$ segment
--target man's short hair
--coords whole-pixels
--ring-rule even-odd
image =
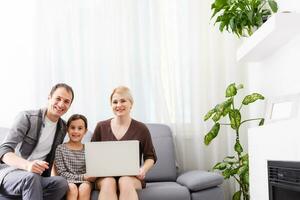
[[[51,98],[53,94],[58,88],[62,88],[61,87],[66,89],[68,93],[69,91],[72,95],[71,103],[73,102],[74,98],[74,93],[72,87],[64,83],[59,83],[55,85],[54,85],[51,90],[50,93]]]

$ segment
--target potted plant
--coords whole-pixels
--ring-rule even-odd
[[[209,132],[205,135],[204,139],[204,143],[208,146],[211,142],[218,134],[221,126],[230,126],[233,130],[235,134],[235,141],[234,150],[237,154],[233,156],[227,156],[220,162],[214,165],[213,169],[221,171],[224,179],[234,178],[239,186],[239,190],[235,192],[232,199],[235,200],[239,200],[243,197],[243,200],[250,200],[249,189],[249,171],[248,154],[244,150],[240,141],[240,127],[245,123],[251,121],[259,120],[259,125],[263,125],[264,121],[264,118],[243,119],[241,115],[241,109],[246,106],[258,100],[263,100],[264,98],[261,94],[257,93],[253,93],[245,96],[243,100],[239,106],[236,105],[235,98],[238,91],[243,88],[243,84],[237,85],[233,83],[227,87],[226,92],[226,99],[223,103],[218,104],[213,108],[204,116],[204,120],[213,119],[214,124]],[[220,122],[220,120],[228,116],[229,122]]]
[[[222,33],[225,30],[231,32],[235,34],[239,37],[244,36],[251,36],[254,30],[258,28],[262,25],[265,20],[267,20],[270,15],[277,12],[278,8],[277,4],[275,0],[216,0],[211,4],[211,9],[213,13],[211,18],[213,18],[218,14],[216,18],[215,23],[219,23],[219,28]]]

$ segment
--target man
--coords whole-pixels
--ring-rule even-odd
[[[48,97],[48,104],[47,108],[43,109],[21,112],[18,116],[9,133],[4,141],[0,146],[0,195],[4,196],[10,199],[37,200],[43,199],[56,200],[62,199],[68,189],[68,184],[66,180],[58,176],[54,176],[50,177],[55,153],[56,146],[63,142],[66,132],[65,123],[61,118],[68,110],[73,100],[74,96],[72,88],[66,84],[60,83],[52,88]]]

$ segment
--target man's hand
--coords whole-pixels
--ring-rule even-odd
[[[39,160],[29,161],[17,155],[13,152],[9,152],[5,154],[4,153],[2,160],[2,161],[8,165],[31,172],[39,174],[42,174],[45,170],[49,168],[48,163],[44,161]]]
[[[35,161],[30,161],[27,166],[27,171],[39,174],[41,175],[45,170],[49,168],[49,164],[47,162],[39,160],[33,160]]]

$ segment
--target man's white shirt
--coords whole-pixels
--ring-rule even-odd
[[[32,161],[33,160],[45,160],[47,156],[51,149],[55,135],[57,124],[57,122],[53,122],[46,117],[45,116],[45,120],[41,130],[41,135],[39,139],[39,141],[37,145],[30,156],[29,156],[28,160]]]

